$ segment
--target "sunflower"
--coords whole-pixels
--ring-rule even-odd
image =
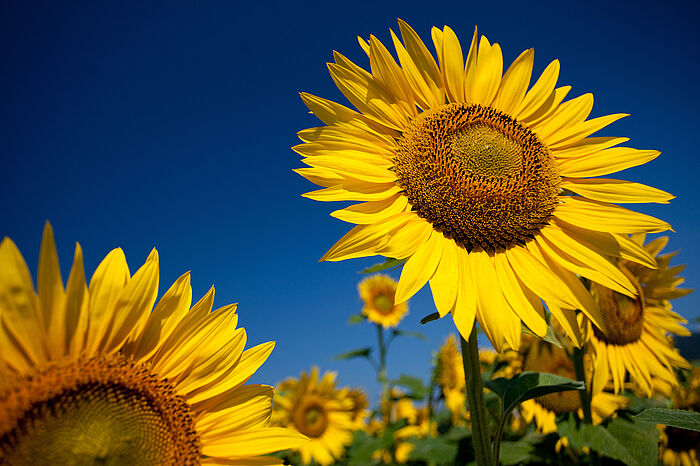
[[[455,336],[450,334],[441,348],[439,349],[437,357],[437,382],[441,389],[445,398],[445,404],[452,415],[453,422],[459,421],[466,413],[465,403],[466,399],[464,370],[462,357]]]
[[[504,73],[501,48],[475,32],[465,60],[461,46],[452,28],[431,29],[438,61],[411,27],[399,20],[402,41],[391,31],[399,63],[376,37],[359,40],[371,63],[368,72],[336,51],[328,67],[335,84],[357,110],[302,92],[302,101],[326,125],[298,132],[303,143],[294,147],[308,167],[295,171],[323,188],[303,195],[319,201],[360,201],[330,215],[356,225],[321,258],[332,261],[377,255],[405,260],[394,303],[403,303],[429,282],[439,315],[451,314],[461,335],[468,339],[476,318],[497,351],[505,344],[518,349],[522,322],[540,337],[546,334],[547,324],[541,299],[575,342],[582,344],[573,309],[580,309],[604,332],[606,328],[597,306],[576,276],[583,276],[633,298],[637,294],[635,286],[610,258],[620,257],[652,266],[652,258],[627,237],[627,233],[660,232],[671,228],[666,222],[617,206],[614,202],[667,202],[674,196],[641,184],[597,177],[645,163],[660,155],[658,151],[618,147],[626,138],[588,136],[626,115],[616,114],[587,120],[594,101],[590,93],[563,102],[571,87],[556,87],[560,62],[553,61],[528,91],[535,52],[526,49]]]
[[[122,249],[112,250],[97,268],[88,286],[84,273],[82,248],[76,245],[72,268],[64,289],[52,229],[47,222],[40,251],[36,293],[28,267],[15,244],[7,237],[0,245],[0,463],[17,464],[276,464],[277,459],[260,456],[280,449],[298,447],[308,440],[292,430],[269,426],[273,388],[265,385],[243,385],[271,353],[274,343],[266,343],[244,351],[247,335],[243,328],[236,329],[236,305],[229,305],[212,312],[214,288],[190,309],[192,295],[189,272],[180,277],[155,305],[159,280],[159,256],[154,248],[144,265],[131,276]]]
[[[644,245],[645,235],[635,235],[631,239],[652,256],[657,256],[657,268],[651,269],[626,260],[619,260],[619,266],[638,290],[637,297],[631,298],[598,284],[591,284],[591,291],[598,302],[608,329],[606,335],[594,327],[590,328],[588,334],[596,355],[596,371],[611,373],[616,393],[624,388],[625,376],[629,372],[631,380],[649,397],[654,391],[656,378],[663,384],[675,386],[678,382],[673,368],[686,368],[690,365],[679,353],[668,337],[669,333],[686,336],[691,333],[680,324],[687,321],[673,311],[669,300],[688,294],[693,290],[677,288],[684,280],[677,275],[685,266],[670,266],[670,260],[676,253],[658,255],[668,242],[668,237],[660,237]]]
[[[700,432],[667,426],[663,426],[660,438],[661,443],[660,458],[665,466],[700,466]],[[689,379],[686,384],[677,387],[673,396],[673,408],[700,412],[700,367],[693,367],[690,373]]]
[[[408,312],[408,306],[406,302],[395,304],[394,299],[397,286],[397,282],[389,276],[382,274],[377,274],[364,279],[358,286],[358,292],[364,304],[362,313],[370,321],[382,326],[384,328],[397,326],[398,324]]]
[[[543,396],[523,402],[520,407],[520,414],[528,424],[534,418],[539,431],[545,434],[557,431],[556,422],[556,415],[573,412],[583,419],[580,395],[577,391],[564,391]],[[576,379],[573,363],[564,349],[555,346],[543,340],[539,340],[532,343],[523,358],[523,371],[530,371],[551,373],[572,379]],[[629,402],[628,398],[603,391],[604,383],[599,383],[599,379],[593,382],[591,405],[592,423],[597,424],[610,417],[618,410],[626,406]],[[589,383],[592,383],[590,357],[586,357],[588,371]]]
[[[351,402],[352,407],[351,408],[352,421],[354,426],[354,430],[367,430],[367,419],[370,415],[370,412],[368,408],[369,404],[366,392],[359,388],[354,388],[346,390],[346,396]]]
[[[281,383],[274,400],[273,423],[293,429],[308,437],[311,441],[298,448],[303,463],[308,464],[313,460],[322,465],[329,465],[343,456],[346,446],[351,443],[353,436],[352,402],[346,397],[346,391],[336,389],[335,373],[327,371],[319,381],[319,368],[313,367],[309,375],[303,371],[299,379],[290,378]]]

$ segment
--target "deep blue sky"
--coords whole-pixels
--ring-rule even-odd
[[[571,97],[593,91],[596,101],[592,116],[621,112],[632,114],[605,130],[604,134],[631,137],[631,147],[664,151],[655,162],[621,173],[621,178],[642,182],[670,191],[678,197],[670,205],[646,206],[639,209],[666,219],[676,228],[669,248],[683,250],[675,263],[686,263],[687,286],[700,289],[698,150],[700,91],[699,16],[696,2],[624,2],[445,2],[184,2],[42,2],[17,1],[0,3],[0,106],[1,201],[0,236],[12,236],[35,272],[43,222],[49,218],[54,228],[66,278],[75,240],[83,245],[88,275],[111,248],[121,245],[134,272],[154,245],[161,254],[161,293],[184,271],[191,270],[196,300],[214,283],[217,289],[216,306],[239,301],[240,324],[248,329],[249,345],[276,339],[278,347],[253,380],[273,384],[314,364],[338,371],[341,383],[362,385],[377,393],[373,372],[364,361],[332,362],[329,356],[374,343],[375,330],[366,325],[347,327],[346,320],[361,307],[356,290],[359,269],[378,261],[371,259],[319,264],[317,260],[350,226],[327,215],[340,207],[299,197],[314,186],[290,171],[301,166],[290,146],[297,144],[296,131],[318,124],[300,101],[299,90],[344,102],[324,67],[334,49],[368,66],[355,36],[374,34],[389,45],[388,27],[396,29],[396,17],[406,20],[429,42],[430,26],[449,24],[464,42],[470,39],[475,23],[490,40],[501,44],[507,66],[522,50],[534,46],[537,74],[555,57],[561,60],[560,85],[572,84]],[[423,290],[411,301],[411,313],[401,327],[428,333],[428,343],[408,338],[395,344],[390,355],[390,377],[403,372],[426,377],[431,354],[454,327],[449,317],[419,330],[419,318],[434,311],[428,290]],[[676,301],[676,309],[690,319],[700,315],[700,293]]]

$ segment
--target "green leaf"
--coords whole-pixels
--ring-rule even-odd
[[[485,382],[485,386],[500,396],[503,401],[503,411],[504,415],[508,415],[517,405],[524,401],[541,396],[557,392],[573,390],[583,390],[586,385],[582,382],[569,379],[565,377],[547,373],[528,372],[524,372],[510,379],[499,378]]]
[[[407,259],[399,259],[387,258],[384,263],[376,264],[368,268],[363,269],[360,273],[365,274],[373,273],[382,271],[403,265]]]
[[[674,427],[696,431],[700,431],[700,413],[684,410],[679,410],[655,408],[651,408],[643,411],[639,414],[633,417],[636,421],[645,423],[662,424]]]
[[[572,447],[579,449],[588,447],[607,457],[620,461],[630,466],[656,466],[658,458],[657,454],[658,431],[653,424],[637,424],[621,418],[616,418],[605,427],[601,425],[584,424],[570,415],[568,420],[558,424],[559,434],[563,437],[567,437]]]
[[[394,336],[411,336],[420,339],[427,342],[427,338],[423,333],[415,331],[407,331],[396,329],[392,332]]]
[[[416,377],[404,374],[401,374],[400,377],[392,382],[393,384],[401,386],[408,388],[410,392],[407,396],[411,398],[418,399],[422,399],[426,397],[428,393],[429,389],[425,385],[421,379]]]
[[[559,348],[562,348],[562,346],[558,339],[554,335],[550,327],[548,327],[546,335],[543,337],[541,337],[536,334],[526,326],[523,324],[522,328],[523,332],[530,335],[534,337],[548,342]]]
[[[438,312],[434,312],[434,313],[428,315],[424,317],[419,322],[423,325],[436,320],[440,318],[440,314]]]
[[[413,444],[414,448],[409,454],[408,459],[415,461],[423,461],[429,464],[454,464],[454,460],[457,454],[458,448],[457,444],[441,437],[428,437],[426,438],[418,438],[410,439],[409,442]]]
[[[457,442],[463,438],[469,437],[473,436],[471,430],[465,427],[457,426],[452,426],[447,433],[442,436],[444,438],[448,440]]]
[[[352,314],[348,320],[348,325],[353,325],[358,324],[364,321],[364,316],[361,314],[354,314],[353,316]]]
[[[500,446],[500,456],[499,454],[500,465],[508,466],[527,463],[534,453],[535,447],[531,443],[519,441],[515,442],[511,441],[503,441]]]
[[[365,358],[369,359],[369,356],[373,348],[369,348],[364,348],[353,350],[340,354],[333,357],[332,360],[344,360],[356,358]]]

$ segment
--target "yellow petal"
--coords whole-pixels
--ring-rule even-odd
[[[473,278],[472,265],[469,259],[468,254],[464,249],[460,248],[457,255],[459,271],[459,282],[460,286],[457,297],[454,309],[452,311],[453,320],[457,329],[462,337],[468,341],[470,337],[474,324],[477,310],[477,290]]]
[[[378,253],[386,257],[399,258],[406,258],[415,253],[418,248],[427,240],[433,230],[431,224],[425,220],[419,217],[413,212],[407,212],[398,215],[407,216],[408,220],[400,227],[394,228],[386,244],[379,249]]]
[[[561,159],[573,157],[580,157],[592,154],[599,151],[609,148],[622,143],[629,141],[629,138],[619,137],[589,137],[576,142],[564,148],[552,150],[553,155],[557,158]]]
[[[660,155],[660,151],[650,150],[639,150],[631,148],[621,147],[614,147],[581,157],[571,157],[559,162],[560,175],[567,177],[592,177],[605,175],[647,163]]]
[[[442,239],[443,245],[443,251],[438,265],[433,275],[430,279],[430,286],[435,304],[441,317],[443,317],[454,308],[460,285],[458,280],[456,279],[459,275],[458,261],[459,248],[452,239]]]
[[[233,434],[229,437],[206,443],[202,447],[202,454],[206,456],[218,457],[243,458],[250,456],[262,455],[276,451],[293,448],[297,448],[307,443],[308,439],[300,433],[289,429],[278,427],[269,427],[258,429],[252,429]]]
[[[342,176],[355,178],[364,181],[372,183],[387,183],[397,181],[396,173],[387,169],[389,167],[383,167],[378,163],[370,163],[369,160],[362,160],[332,156],[315,156],[303,159],[302,162],[312,167],[320,167],[329,169]]]
[[[39,309],[30,272],[20,252],[13,241],[6,237],[0,244],[0,315],[8,333],[13,336],[26,354],[35,363],[46,361],[46,354],[43,343],[44,338],[42,321],[43,317]]]
[[[408,207],[408,198],[402,194],[397,194],[387,199],[379,201],[371,201],[360,204],[356,204],[343,209],[337,210],[331,213],[331,216],[350,223],[359,224],[370,224],[387,218],[395,214],[405,211]]]
[[[560,67],[559,60],[555,60],[548,65],[530,90],[526,94],[524,98],[514,113],[515,117],[520,120],[524,120],[534,114],[547,100],[552,94],[555,88],[559,73]]]
[[[525,97],[530,80],[534,61],[534,49],[528,49],[521,53],[511,65],[506,72],[502,79],[494,105],[497,108],[508,114],[513,114]]]
[[[472,86],[471,97],[474,103],[490,106],[495,97],[500,85],[503,68],[502,52],[498,44],[491,45],[486,37],[482,36],[480,40],[479,50],[477,55],[476,74]]]
[[[400,19],[398,21],[401,34],[406,50],[427,85],[431,90],[435,97],[435,102],[441,104],[445,102],[444,87],[441,74],[433,56],[415,31],[410,26]]]
[[[443,247],[443,238],[441,233],[432,231],[429,237],[422,245],[418,247],[414,254],[410,256],[404,265],[402,271],[395,295],[395,304],[399,304],[405,302],[424,286],[428,281],[435,271],[441,258]]]
[[[345,179],[340,185],[309,192],[302,195],[307,198],[320,201],[377,201],[386,199],[402,191],[402,188],[395,183],[369,183],[365,182],[359,183],[348,183],[349,179]]]
[[[464,87],[464,74],[465,64],[460,43],[454,31],[446,25],[443,30],[442,41],[441,67],[444,75],[448,94],[452,102],[465,102]]]
[[[46,221],[41,244],[37,280],[37,291],[43,316],[44,329],[47,335],[46,343],[50,353],[56,355],[62,355],[64,351],[64,302],[65,296],[53,231],[50,223]]]
[[[89,300],[88,289],[84,269],[82,248],[76,243],[73,263],[66,286],[65,299],[65,321],[63,325],[65,332],[64,340],[66,349],[68,354],[74,357],[83,352],[88,327],[89,307]]]
[[[613,114],[585,121],[553,134],[548,140],[548,144],[551,149],[555,150],[560,148],[564,148],[579,141],[603,128],[624,117],[629,116],[628,114]]]
[[[561,203],[555,209],[555,216],[571,224],[585,228],[618,234],[643,232],[650,233],[662,232],[671,229],[669,224],[653,217],[626,209],[616,205],[569,196],[560,197]]]
[[[563,180],[560,186],[582,196],[599,201],[617,203],[640,203],[653,202],[665,204],[676,197],[666,192],[646,185],[622,180],[598,178],[593,179],[567,179]]]
[[[591,112],[593,105],[593,95],[588,93],[568,101],[560,105],[554,113],[534,130],[542,140],[549,145],[551,141],[557,140],[557,136],[564,130],[584,121]]]
[[[392,30],[391,35],[401,66],[403,72],[412,92],[415,96],[417,105],[424,110],[438,106],[440,101],[435,97],[439,95],[438,88],[432,83],[428,83],[409,53]]]

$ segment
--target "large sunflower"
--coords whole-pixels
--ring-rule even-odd
[[[310,441],[298,448],[303,464],[309,464],[312,460],[321,465],[329,465],[343,456],[346,446],[352,442],[352,431],[354,430],[352,401],[347,398],[347,391],[336,389],[335,373],[327,371],[319,381],[319,369],[315,366],[308,375],[303,371],[299,379],[289,378],[280,384],[274,400],[273,421],[276,425],[292,428],[308,437]]]
[[[671,310],[670,300],[688,294],[692,290],[677,288],[684,280],[677,275],[685,266],[670,267],[670,260],[676,253],[657,256],[657,269],[652,269],[621,259],[619,266],[638,290],[638,295],[632,298],[594,283],[590,288],[599,303],[608,331],[605,335],[596,328],[590,328],[589,336],[596,355],[596,370],[611,374],[616,393],[624,388],[625,377],[628,372],[631,379],[647,396],[651,396],[657,379],[661,384],[673,386],[677,385],[677,378],[673,369],[681,367],[689,367],[689,363],[681,356],[668,337],[669,333],[686,336],[691,333],[680,324],[687,321]],[[668,242],[668,237],[660,237],[644,245],[645,235],[636,235],[631,238],[651,256],[658,255]]]
[[[279,464],[278,459],[258,456],[304,444],[306,439],[294,431],[269,426],[273,388],[266,385],[243,385],[269,355],[275,343],[266,343],[245,351],[246,330],[237,328],[236,305],[229,305],[212,312],[214,288],[192,307],[189,272],[178,279],[155,306],[159,280],[158,253],[153,249],[145,264],[131,277],[122,249],[112,250],[96,269],[88,287],[83,266],[82,250],[77,244],[73,264],[65,289],[62,280],[51,226],[45,225],[35,293],[30,272],[16,245],[6,237],[0,245],[0,464],[257,464]]]
[[[364,304],[362,312],[367,319],[385,328],[397,326],[408,312],[408,304],[405,302],[395,304],[394,300],[397,287],[397,283],[394,279],[387,275],[381,274],[376,274],[362,280],[358,286],[358,292]]]
[[[402,42],[391,32],[399,64],[376,37],[359,41],[370,60],[368,72],[337,52],[328,67],[335,84],[357,110],[302,92],[302,100],[325,125],[299,132],[303,144],[294,147],[308,167],[295,171],[323,188],[304,195],[320,201],[361,201],[331,215],[356,225],[322,257],[332,261],[375,255],[406,259],[396,294],[396,303],[404,302],[428,282],[441,317],[450,312],[461,335],[468,339],[476,317],[493,345],[500,351],[504,344],[518,348],[522,322],[541,337],[547,328],[541,297],[555,318],[579,345],[582,339],[572,311],[580,308],[599,328],[606,330],[598,308],[576,276],[583,276],[633,298],[638,290],[609,257],[619,257],[652,266],[654,260],[625,234],[668,230],[668,223],[618,206],[614,202],[668,202],[672,195],[638,183],[596,177],[645,163],[660,155],[658,151],[616,147],[627,138],[588,136],[626,115],[616,114],[587,120],[594,102],[591,93],[563,102],[571,87],[556,87],[560,62],[553,61],[529,90],[534,54],[532,49],[524,51],[504,73],[500,46],[475,33],[465,59],[460,43],[450,27],[431,29],[437,61],[411,27],[399,20]]]

